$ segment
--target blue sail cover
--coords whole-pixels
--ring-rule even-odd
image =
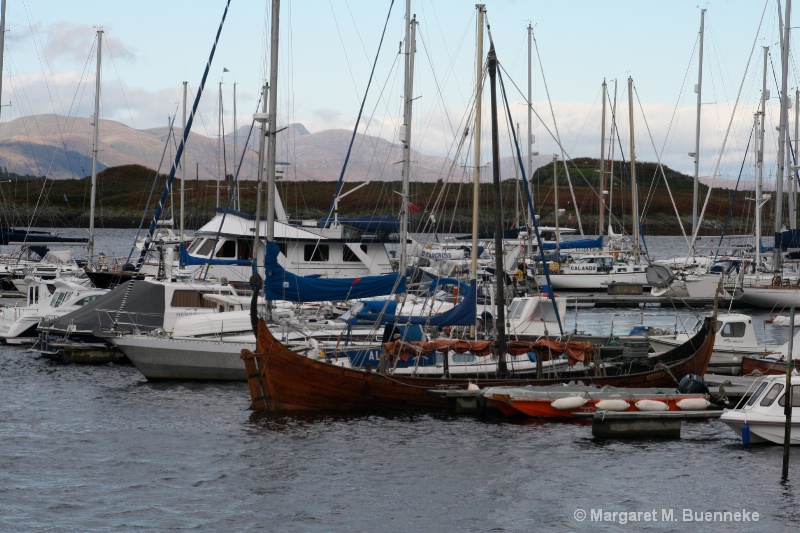
[[[357,229],[363,232],[378,233],[395,233],[399,231],[400,223],[398,219],[392,216],[378,216],[366,215],[361,217],[351,218],[337,218],[339,224]],[[333,219],[323,218],[319,220],[319,227],[328,227],[333,221]]]
[[[601,236],[595,239],[580,239],[568,241],[562,241],[559,246],[560,250],[573,249],[598,249],[603,247],[603,237]],[[547,242],[542,244],[543,250],[553,250],[557,248],[556,243],[552,242]]]
[[[358,321],[370,321],[382,324],[406,324],[429,325],[441,328],[447,326],[468,326],[476,324],[477,312],[477,289],[476,280],[472,279],[464,298],[458,305],[443,313],[432,316],[403,316],[391,314],[369,313],[357,313]]]
[[[180,243],[179,248],[180,257],[179,258],[181,267],[200,265],[242,265],[244,266],[253,264],[251,260],[226,259],[212,258],[200,258],[189,255],[184,243]]]
[[[800,230],[795,229],[775,233],[775,243],[774,245],[775,249],[779,249],[785,251],[790,248],[800,248]]]
[[[401,293],[406,292],[406,278],[396,273],[376,276],[368,276],[357,278],[333,278],[303,277],[286,271],[278,262],[279,246],[273,242],[268,242],[265,263],[265,277],[264,292],[267,300],[282,300],[299,302],[347,300]]]

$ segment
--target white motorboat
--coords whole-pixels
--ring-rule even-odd
[[[746,355],[776,353],[780,350],[781,346],[773,346],[759,345],[756,337],[752,319],[749,315],[739,314],[718,315],[714,348],[708,368],[708,372],[731,375],[738,375],[741,370],[742,357]],[[672,334],[666,334],[646,335],[648,340],[656,351],[665,351],[685,343],[693,333],[689,332],[679,332]],[[702,325],[702,321],[698,321],[698,327]]]
[[[770,375],[753,384],[758,387],[745,404],[732,409],[725,409],[720,419],[734,430],[742,439],[746,443],[763,443],[784,444],[786,418],[785,411],[785,395],[786,379],[785,375]],[[790,444],[795,445],[800,444],[800,415],[792,418],[790,437]],[[796,384],[800,377],[796,372],[792,377],[792,388],[791,395],[793,408],[800,407],[800,384]]]
[[[613,254],[588,254],[570,263],[550,263],[550,272],[549,279],[551,287],[556,290],[606,290],[611,283],[639,284],[645,287],[648,283],[645,266],[635,264],[619,262]],[[542,272],[534,277],[540,287],[548,284],[547,277]]]
[[[49,280],[41,280],[28,276],[26,280],[27,305],[10,306],[0,309],[0,337],[8,344],[20,344],[31,343],[38,339],[37,326],[44,318],[61,316],[87,305],[109,291],[86,286],[61,279]],[[48,286],[54,286],[52,294],[47,291]],[[32,301],[32,296],[39,295],[38,299]]]

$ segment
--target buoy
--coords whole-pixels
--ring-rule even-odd
[[[572,396],[570,397],[560,398],[553,401],[551,405],[554,409],[565,410],[576,409],[583,406],[587,402],[586,398],[579,396]]]
[[[467,387],[467,390],[480,390],[480,387],[474,383],[470,381]]]
[[[624,411],[628,409],[630,405],[626,400],[620,399],[606,399],[597,402],[596,406],[598,410],[613,411]]]
[[[655,400],[640,400],[635,403],[637,408],[641,411],[665,411],[669,409],[667,403]]]
[[[749,448],[750,444],[750,435],[749,424],[745,421],[742,426],[742,439],[743,447],[745,448]]]
[[[711,404],[708,400],[704,398],[686,398],[676,402],[677,407],[682,410],[688,410],[692,411],[697,410],[705,410]]]

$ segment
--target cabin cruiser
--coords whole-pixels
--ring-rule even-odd
[[[621,261],[619,253],[602,253],[600,254],[588,254],[569,262],[562,263],[552,262],[548,263],[550,287],[556,290],[603,290],[613,283],[621,283],[638,284],[643,286],[648,285],[645,266]],[[536,282],[540,287],[548,284],[548,278],[541,270],[535,277]]]
[[[280,248],[279,262],[287,270],[303,276],[314,275],[346,278],[382,274],[399,269],[400,245],[395,224],[353,220],[337,219],[333,222],[305,221],[298,225],[279,220],[275,222],[275,241]],[[194,238],[187,248],[181,250],[181,266],[203,265],[218,279],[224,277],[232,281],[247,281],[252,273],[253,240],[255,233],[255,217],[229,209],[220,211],[213,219],[196,231]],[[266,221],[261,221],[258,235],[266,235]],[[411,255],[419,255],[412,243]]]
[[[784,444],[786,418],[785,411],[786,375],[770,375],[756,382],[753,386],[757,388],[744,404],[733,409],[725,409],[720,418],[740,436],[745,444],[752,443],[761,443]],[[800,407],[800,384],[796,384],[800,376],[795,371],[792,376],[792,408]],[[791,423],[790,444],[795,445],[800,444],[800,420],[793,418]]]
[[[780,350],[780,346],[759,346],[752,321],[749,315],[733,313],[731,314],[718,314],[714,347],[707,372],[730,375],[739,375],[741,370],[742,358],[747,355],[775,353]],[[687,341],[693,333],[685,333],[677,332],[672,334],[646,334],[647,339],[656,350],[662,351],[671,349]],[[698,329],[702,324],[701,320],[694,328]]]
[[[122,354],[104,337],[115,332],[148,332],[158,328],[170,330],[179,317],[200,314],[217,312],[220,307],[227,305],[224,300],[220,303],[219,297],[239,297],[237,290],[225,281],[202,282],[148,279],[128,281],[85,306],[63,316],[50,318],[41,322],[38,328],[40,338],[36,349],[44,355],[69,362],[102,362],[123,360]]]
[[[18,305],[5,307],[0,310],[0,337],[8,344],[19,344],[32,343],[39,338],[36,329],[43,319],[64,315],[94,301],[108,291],[86,286],[62,279],[48,280],[42,280],[30,277],[25,278],[26,284],[27,305]],[[48,292],[51,285],[54,292]]]

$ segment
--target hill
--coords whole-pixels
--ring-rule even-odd
[[[4,174],[0,189],[6,205],[4,225],[27,225],[30,220],[38,227],[88,226],[89,179],[46,180]],[[141,165],[124,165],[106,169],[98,175],[97,227],[137,227],[145,211],[148,224],[167,177]],[[663,169],[672,194],[667,193],[661,172],[654,163],[637,163],[636,173],[639,186],[643,230],[648,235],[679,235],[680,229],[675,212],[679,212],[687,232],[691,232],[692,178],[668,169]],[[447,233],[469,232],[471,228],[472,183],[428,182],[414,181],[411,185],[410,199],[420,210],[412,216],[411,231],[430,231],[430,214],[435,215],[437,231]],[[559,208],[565,211],[559,222],[564,226],[577,226],[578,212],[586,234],[597,234],[599,204],[594,182],[598,181],[598,160],[582,158],[568,162],[575,195],[574,203],[562,164],[557,165]],[[284,179],[277,185],[290,219],[319,219],[327,213],[336,185],[330,181],[299,181]],[[339,200],[339,216],[376,215],[398,215],[400,208],[400,181],[376,181],[363,186]],[[728,233],[749,233],[751,202],[745,200],[745,194],[726,190],[713,190],[701,235],[719,234],[731,203],[734,199]],[[218,183],[194,179],[186,181],[186,227],[194,229],[214,216]],[[616,161],[613,184],[608,190],[615,230],[630,229],[631,218],[629,178],[625,167]],[[542,224],[553,224],[555,207],[552,164],[536,170],[530,182],[535,208]],[[514,225],[518,208],[525,197],[523,183],[511,177],[501,184],[506,228]],[[481,231],[490,231],[493,218],[493,195],[491,183],[481,183],[479,208]],[[242,182],[239,209],[250,212],[255,210],[255,183]],[[178,210],[181,179],[176,179],[163,218],[169,218],[172,205]],[[226,204],[230,182],[222,182],[219,190],[220,204]],[[343,191],[352,191],[358,184],[348,184]],[[703,199],[708,188],[700,185]]]

